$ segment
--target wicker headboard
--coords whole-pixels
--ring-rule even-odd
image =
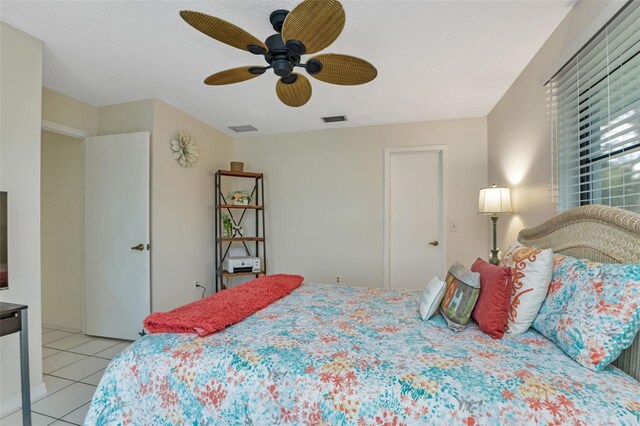
[[[518,239],[522,244],[544,248],[551,248],[554,252],[605,263],[640,263],[640,214],[612,207],[596,205],[578,207],[563,213],[534,228],[524,229],[518,234]],[[630,347],[624,351],[613,364],[617,366],[630,375],[640,380],[640,334],[638,334]]]

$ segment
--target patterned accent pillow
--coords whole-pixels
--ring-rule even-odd
[[[421,298],[419,310],[422,319],[426,321],[432,317],[436,312],[443,298],[446,287],[446,284],[436,275],[426,286]]]
[[[462,331],[468,322],[472,311],[478,299],[480,287],[480,274],[476,272],[472,272],[457,261],[449,270],[445,281],[446,285],[446,289],[444,297],[440,306],[440,310],[444,317],[449,327],[456,332]]]
[[[543,250],[524,246],[518,242],[513,242],[498,265],[512,267],[512,280],[513,286],[506,330],[511,334],[520,334],[527,331],[536,317],[547,294],[551,278],[553,265],[553,252],[549,249]]]
[[[535,329],[554,342],[568,355],[582,365],[594,371],[600,371],[617,358],[623,350],[631,345],[635,336],[640,329],[640,264],[608,264],[593,262],[568,256],[556,255],[554,259],[553,277],[548,295],[533,325]]]

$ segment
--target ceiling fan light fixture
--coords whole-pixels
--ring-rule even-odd
[[[239,132],[237,133],[244,132],[257,131],[258,129],[253,126],[249,124],[248,125],[230,126],[228,128],[235,132]]]
[[[199,12],[184,10],[179,15],[191,26],[205,35],[228,45],[263,57],[268,66],[251,65],[220,71],[207,77],[203,83],[210,86],[233,84],[255,78],[270,69],[280,78],[276,83],[276,94],[284,104],[293,107],[304,106],[310,99],[312,92],[311,84],[304,75],[293,73],[296,67],[302,68],[315,79],[328,83],[340,85],[357,85],[367,83],[377,77],[377,71],[373,65],[356,57],[340,54],[319,54],[303,62],[302,55],[313,54],[326,48],[341,34],[346,20],[344,8],[339,0],[304,0],[291,11],[280,9],[274,11],[269,15],[269,20],[276,33],[266,38],[264,42],[242,29],[222,19]],[[324,122],[346,121],[346,116],[341,119]]]

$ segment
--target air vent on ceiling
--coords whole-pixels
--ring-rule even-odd
[[[322,119],[325,123],[329,123],[338,122],[347,121],[347,117],[345,115],[342,115],[338,116],[334,116],[322,117]]]
[[[256,130],[258,129],[251,125],[242,125],[238,126],[229,126],[229,129],[233,130],[235,132],[243,132],[258,131]]]

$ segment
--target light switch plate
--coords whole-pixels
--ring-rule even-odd
[[[455,233],[459,232],[459,230],[460,226],[458,221],[451,221],[449,225],[449,231],[453,233]]]

